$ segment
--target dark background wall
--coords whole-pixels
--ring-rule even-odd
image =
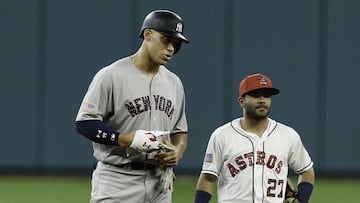
[[[102,67],[136,51],[142,40],[137,37],[143,19],[148,12],[157,9],[168,9],[179,13],[185,21],[185,34],[192,43],[183,45],[181,50],[167,66],[182,78],[186,91],[189,128],[189,143],[187,151],[178,168],[179,172],[198,174],[201,167],[203,156],[209,136],[216,127],[241,115],[237,100],[239,82],[245,75],[260,72],[270,76],[274,84],[281,90],[281,94],[273,98],[272,118],[294,127],[300,134],[313,159],[319,175],[360,174],[360,164],[357,147],[360,140],[358,122],[360,95],[357,89],[360,72],[360,2],[355,0],[261,1],[229,0],[225,1],[207,0],[189,2],[185,1],[108,0],[104,1],[89,0],[85,1],[3,0],[0,4],[0,87],[1,127],[0,172],[21,172],[51,173],[66,170],[74,173],[90,171],[94,161],[90,142],[75,132],[74,120],[83,96],[95,72]]]

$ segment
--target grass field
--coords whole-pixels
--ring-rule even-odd
[[[58,176],[54,177],[44,176],[0,176],[0,203],[85,203],[89,201],[90,185],[90,177],[64,177]],[[312,203],[340,203],[359,202],[357,195],[360,192],[360,180],[352,180],[348,179],[344,180],[336,179],[321,179],[316,181],[316,185],[311,200]],[[178,176],[174,186],[173,203],[192,203],[193,200],[196,182],[196,177]],[[217,199],[213,198],[211,203],[215,203]]]

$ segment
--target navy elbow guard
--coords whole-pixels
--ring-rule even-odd
[[[93,141],[97,143],[109,145],[118,145],[118,135],[121,134],[108,127],[104,122],[97,120],[86,120],[84,121],[76,121],[76,128],[78,133]]]

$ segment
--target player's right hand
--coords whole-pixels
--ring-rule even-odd
[[[156,138],[166,135],[164,136],[169,135],[170,132],[168,131],[154,131],[136,130],[135,133],[133,140],[130,146],[130,148],[132,148],[135,150],[142,152],[148,152],[160,149],[162,141],[163,140],[159,140]]]

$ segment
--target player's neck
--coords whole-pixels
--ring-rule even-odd
[[[142,72],[146,75],[152,77],[157,73],[159,68],[159,64],[154,63],[149,57],[144,56],[140,53],[142,52],[138,52],[131,56],[130,57],[130,58],[133,64]]]
[[[245,117],[241,119],[240,120],[240,124],[242,128],[246,131],[257,135],[260,137],[262,136],[262,135],[266,129],[268,125],[269,120],[266,118],[259,120],[252,119],[250,118]]]

